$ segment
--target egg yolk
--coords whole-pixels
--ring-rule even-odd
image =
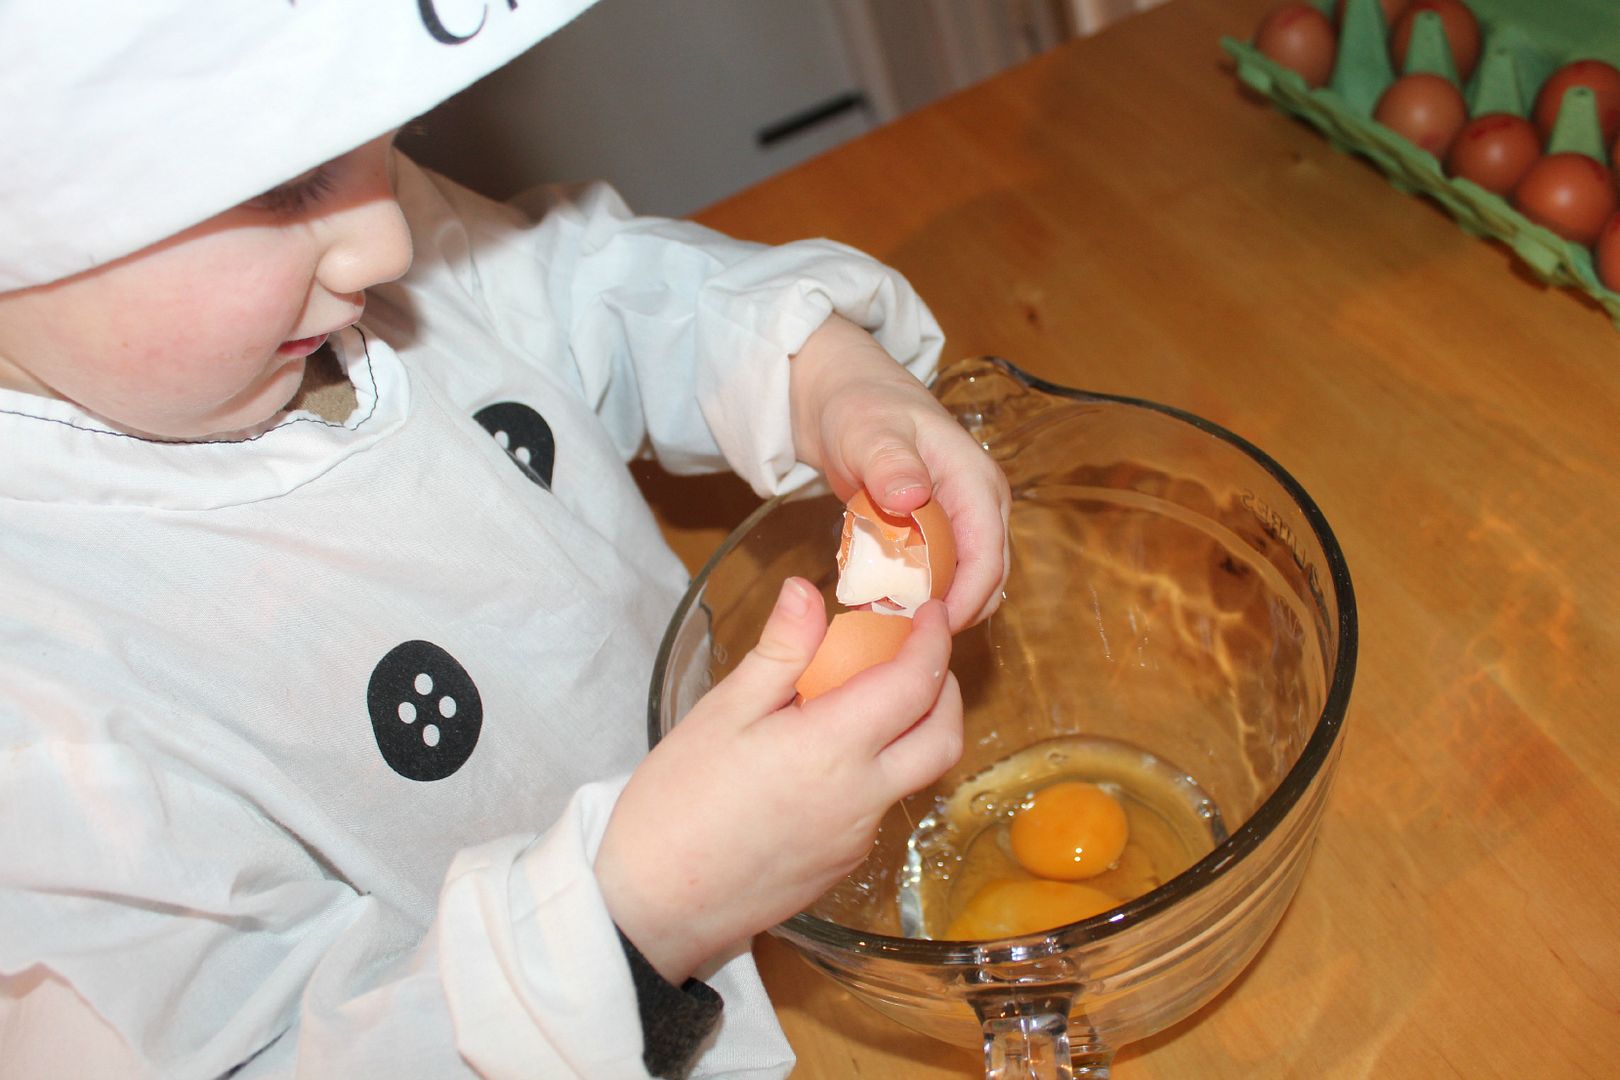
[[[1091,886],[1058,881],[1004,879],[991,882],[977,891],[946,929],[945,938],[953,940],[988,940],[1039,932],[1082,920],[1117,906],[1119,900]]]
[[[1122,804],[1098,786],[1080,781],[1064,781],[1042,789],[1012,819],[1009,838],[1013,855],[1022,868],[1040,877],[1068,881],[1090,878],[1105,871],[1120,858],[1128,837],[1128,822]]]

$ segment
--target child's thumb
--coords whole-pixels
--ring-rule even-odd
[[[909,515],[932,497],[930,474],[915,449],[906,441],[896,436],[882,439],[866,455],[861,482],[876,503],[884,510],[893,514]]]
[[[727,680],[734,690],[772,703],[772,709],[792,699],[795,681],[809,664],[826,631],[827,621],[824,603],[818,591],[806,580],[794,577],[785,580],[758,642]]]

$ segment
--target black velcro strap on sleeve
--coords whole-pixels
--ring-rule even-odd
[[[629,964],[637,996],[644,1047],[643,1063],[653,1076],[678,1080],[686,1074],[699,1050],[719,1021],[724,1003],[718,993],[706,984],[691,977],[678,987],[664,979],[621,931],[618,936]]]

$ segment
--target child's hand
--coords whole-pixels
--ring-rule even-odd
[[[838,497],[848,499],[862,485],[881,508],[905,516],[935,496],[952,521],[958,559],[956,576],[945,600],[954,632],[987,617],[999,603],[1007,569],[1006,525],[1009,502],[1008,485],[1000,469],[938,402],[864,330],[834,314],[793,359],[791,386],[795,448],[800,458],[824,472]]]
[[[803,705],[792,705],[794,679],[805,669],[825,632],[827,617],[818,592],[803,579],[788,579],[755,649],[664,738],[632,776],[612,814],[594,867],[610,911],[620,929],[664,976],[677,984],[718,951],[788,918],[822,894],[868,855],[881,817],[895,801],[940,777],[960,756],[962,708],[958,687],[947,666],[951,646],[943,605],[933,601],[920,609],[898,657]]]

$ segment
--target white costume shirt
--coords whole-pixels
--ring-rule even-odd
[[[211,1077],[243,1064],[238,1077],[644,1077],[630,971],[590,867],[622,779],[645,752],[646,703],[654,650],[686,580],[624,464],[648,448],[677,472],[730,466],[766,495],[810,475],[793,457],[787,410],[788,359],[832,310],[870,328],[889,351],[925,376],[941,347],[937,325],[898,274],[824,240],[771,249],[733,241],[688,223],[632,218],[604,187],[555,202],[538,223],[401,162],[400,195],[415,236],[416,264],[406,281],[374,290],[364,323],[335,342],[360,404],[342,425],[295,412],[240,440],[172,443],[122,435],[68,403],[0,391],[0,1075]],[[694,1076],[784,1076],[792,1059],[742,942],[721,971],[699,973],[725,997],[723,1019]]]

